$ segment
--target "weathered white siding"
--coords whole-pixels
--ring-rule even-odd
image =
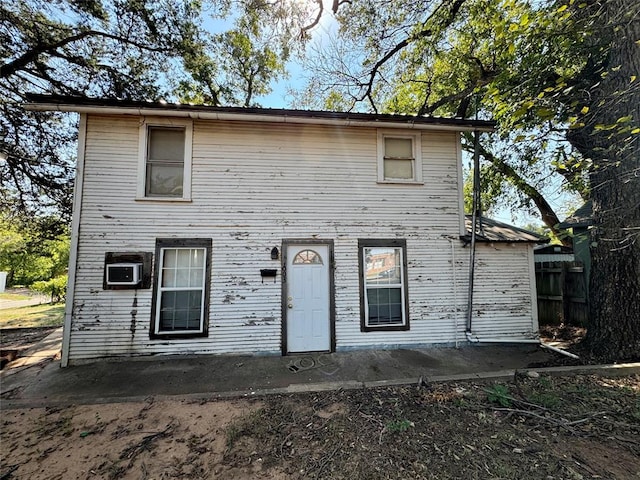
[[[535,297],[535,275],[533,259],[533,245],[513,243],[511,244],[479,244],[476,253],[476,275],[475,280],[472,331],[480,339],[512,338],[516,339],[529,338],[538,330]]]
[[[449,343],[464,339],[468,254],[458,238],[460,226],[457,132],[422,132],[423,185],[377,185],[376,129],[366,128],[207,121],[194,121],[193,148],[192,202],[136,201],[139,117],[88,116],[87,122],[84,179],[69,360],[106,356],[163,353],[279,353],[281,348],[281,307],[280,262],[271,260],[269,253],[285,239],[334,239],[335,247],[336,347],[340,349],[360,347]],[[209,238],[213,239],[209,338],[149,340],[152,290],[102,290],[105,252],[154,252],[157,237]],[[406,238],[407,244],[410,331],[361,333],[357,238]],[[527,246],[507,247],[480,246],[476,326],[493,334],[520,334],[533,328],[529,284]],[[261,281],[260,268],[279,268],[277,282]]]

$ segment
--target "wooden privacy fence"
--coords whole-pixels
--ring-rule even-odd
[[[586,326],[588,319],[588,287],[582,262],[569,261],[565,262],[536,262],[536,279],[539,325],[557,325],[561,323],[574,326]]]

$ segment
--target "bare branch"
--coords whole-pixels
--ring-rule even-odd
[[[409,45],[420,39],[433,35],[434,29],[429,27],[407,37],[398,43],[392,48],[381,58],[376,62],[369,73],[369,79],[363,86],[367,87],[361,98],[362,100],[367,99],[371,104],[375,111],[376,110],[372,95],[374,81],[381,67],[397,54]],[[465,0],[454,0],[446,17],[443,24],[444,28],[452,23]],[[431,15],[428,19],[423,22],[423,26],[427,24],[444,4],[450,2],[443,2]]]
[[[46,45],[39,45],[34,47],[12,61],[5,64],[0,67],[0,78],[5,78],[13,74],[27,65],[37,60],[40,55],[44,53],[54,53],[57,49],[72,43],[91,37],[100,37],[115,40],[122,43],[134,46],[141,49],[153,52],[165,52],[171,50],[166,48],[154,47],[134,41],[130,39],[105,32],[93,30],[87,30],[65,38],[57,42]]]
[[[318,6],[318,12],[314,20],[310,24],[305,26],[301,28],[300,37],[305,39],[307,32],[319,24],[324,11],[323,0],[314,0]],[[335,7],[334,14],[337,10],[336,2],[334,2],[334,9]]]

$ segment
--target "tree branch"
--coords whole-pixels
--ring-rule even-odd
[[[571,241],[558,227],[560,221],[552,207],[538,190],[527,182],[517,171],[503,160],[497,157],[491,152],[485,148],[482,144],[478,144],[479,152],[486,160],[490,162],[492,168],[501,174],[513,185],[533,201],[541,215],[541,219],[545,224],[561,241],[566,246],[571,246]]]
[[[458,100],[463,100],[469,97],[479,85],[472,85],[454,94],[443,97],[439,100],[431,104],[424,105],[419,111],[417,115],[426,115],[431,114],[440,107],[450,102]],[[460,108],[457,109],[460,111]]]
[[[418,115],[422,115],[431,114],[440,107],[450,102],[461,100],[456,111],[456,116],[465,118],[472,94],[478,87],[482,87],[487,85],[496,77],[498,73],[495,69],[487,70],[483,65],[480,60],[474,57],[470,57],[478,66],[481,75],[475,80],[473,84],[458,92],[450,95],[445,96],[432,104],[425,103],[418,113]]]
[[[319,24],[321,18],[324,11],[323,0],[314,0],[318,6],[318,12],[315,18],[312,23],[301,28],[300,37],[305,39],[307,32]],[[335,7],[334,13],[336,12],[339,5],[334,4],[334,9]]]
[[[406,38],[398,43],[381,58],[374,65],[369,73],[369,81],[361,86],[366,86],[366,90],[361,96],[360,100],[369,99],[373,109],[377,112],[372,96],[373,86],[374,81],[381,67],[399,52],[412,43],[423,38],[430,36],[434,33],[434,29],[430,27],[422,30]],[[454,0],[448,13],[444,20],[443,27],[447,27],[452,23],[465,0]],[[428,19],[423,22],[424,27],[427,23],[444,4],[443,2],[432,14]]]
[[[5,64],[0,67],[0,78],[5,78],[13,74],[27,65],[37,60],[40,55],[44,53],[50,53],[69,44],[82,40],[89,37],[100,37],[114,40],[149,51],[156,52],[165,52],[171,50],[167,48],[153,47],[116,35],[105,32],[93,30],[86,30],[51,44],[37,45],[12,61]]]

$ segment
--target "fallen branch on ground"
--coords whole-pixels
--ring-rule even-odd
[[[156,440],[167,436],[174,430],[175,426],[172,422],[162,431],[145,436],[138,444],[130,446],[123,451],[120,456],[120,460],[129,459],[131,464],[139,454],[146,450],[150,450],[151,444]]]

